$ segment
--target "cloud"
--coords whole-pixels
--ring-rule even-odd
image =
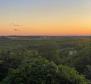
[[[11,23],[10,25],[14,32],[15,31],[21,31],[23,27],[23,25],[19,24]]]
[[[24,25],[18,24],[14,24],[13,22],[12,26],[15,27],[22,27]]]
[[[12,29],[15,31],[19,31],[21,30],[14,28],[16,29]]]
[[[13,24],[14,27],[20,27],[24,25],[17,24]]]

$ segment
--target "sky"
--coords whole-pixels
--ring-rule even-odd
[[[91,0],[0,0],[0,35],[50,35],[69,35],[91,35]]]

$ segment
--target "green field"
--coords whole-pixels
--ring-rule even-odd
[[[0,40],[0,84],[91,84],[90,82],[91,80],[91,38],[90,36],[70,37],[45,37],[47,38],[41,37],[17,37],[19,36],[13,38],[9,37],[1,37]]]

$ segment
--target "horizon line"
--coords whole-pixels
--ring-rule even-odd
[[[38,36],[45,37],[43,36],[49,37],[47,36],[52,37],[73,37],[77,36],[75,37],[84,36],[82,37],[87,36],[91,36],[91,35],[0,35],[0,37],[19,37],[17,36],[21,37],[25,37],[36,36],[34,37]]]

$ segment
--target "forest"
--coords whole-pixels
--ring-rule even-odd
[[[91,84],[91,37],[89,36],[84,36],[82,37],[34,37],[0,37],[0,84]]]

